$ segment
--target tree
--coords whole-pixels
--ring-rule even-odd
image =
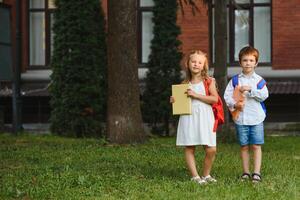
[[[226,1],[215,1],[214,23],[215,31],[214,40],[215,38],[215,53],[214,58],[215,56],[214,71],[214,76],[216,79],[220,95],[223,97],[227,84],[228,80],[227,79],[227,5]],[[223,141],[227,141],[231,140],[232,134],[229,128],[229,115],[227,107],[225,103],[224,104],[225,124],[222,126],[221,135]]]
[[[53,70],[50,87],[51,103],[52,110],[50,119],[52,132],[62,135],[82,137],[87,136],[100,136],[101,130],[101,123],[104,119],[105,114],[106,84],[106,50],[104,26],[104,17],[100,5],[99,0],[85,0],[79,1],[57,0],[55,1],[57,8],[54,14],[54,46],[51,66]]]
[[[109,140],[114,143],[130,143],[143,142],[145,138],[140,107],[138,71],[137,50],[137,21],[136,0],[108,0],[108,57],[108,92],[107,107],[107,132]]]
[[[143,113],[144,119],[152,124],[152,130],[160,132],[159,128],[163,130],[167,136],[169,134],[169,127],[170,119],[172,115],[169,100],[170,95],[171,97],[171,84],[180,84],[180,78],[181,72],[180,62],[182,58],[182,54],[179,49],[181,42],[177,39],[180,33],[180,29],[176,23],[178,6],[177,1],[171,0],[154,0],[155,5],[153,10],[154,36],[153,40],[151,42],[151,53],[149,57],[149,60],[146,66],[148,70],[145,82],[146,82],[146,87],[143,96]],[[159,126],[163,121],[163,127]]]

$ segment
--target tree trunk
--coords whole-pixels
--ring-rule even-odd
[[[109,142],[118,143],[130,143],[143,142],[145,139],[145,132],[144,132],[140,106],[139,93],[137,50],[137,5],[136,0],[109,0],[108,3],[108,80],[107,125],[107,131]]]
[[[214,14],[215,24],[214,23],[215,29],[215,57],[214,76],[216,79],[219,90],[220,96],[223,97],[224,92],[227,85],[227,30],[227,12],[226,1],[215,1],[215,10]],[[227,107],[226,106],[224,102],[225,123],[222,128],[222,136],[223,134],[226,141],[226,138],[230,138],[229,135],[224,135],[225,134],[230,134],[229,127],[229,115]]]

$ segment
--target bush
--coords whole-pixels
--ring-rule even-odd
[[[54,14],[54,44],[52,61],[51,66],[53,70],[51,77],[52,82],[50,88],[52,110],[50,119],[51,123],[51,131],[61,135],[82,137],[85,136],[100,136],[101,130],[101,122],[103,122],[105,115],[106,89],[106,50],[104,25],[104,18],[99,0],[85,0],[79,1],[57,0],[55,1],[57,8]]]

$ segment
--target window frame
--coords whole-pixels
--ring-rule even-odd
[[[249,3],[238,3],[236,4],[242,8],[239,10],[248,10],[249,12],[249,44],[254,47],[254,22],[253,24],[254,16],[254,8],[257,7],[266,7],[270,9],[270,62],[260,62],[259,61],[258,66],[271,66],[272,64],[272,46],[273,48],[272,39],[272,0],[268,3],[254,3],[254,0],[249,0]],[[227,36],[229,39],[229,61],[226,65],[233,66],[239,66],[239,62],[234,60],[235,46],[235,12],[238,8],[233,4],[233,0],[229,0],[227,7],[229,13],[226,13],[230,16],[228,16],[229,20],[229,31],[228,29],[229,35]],[[213,63],[213,37],[212,32],[214,24],[213,23],[212,9],[214,8],[214,4],[210,1],[209,9],[209,13],[210,25],[209,30],[210,28],[210,52],[212,56],[211,57],[210,62]]]
[[[30,0],[27,0],[27,5],[26,5],[28,13],[28,17],[27,22],[29,26],[30,24],[30,17],[31,13],[44,13],[45,27],[45,61],[45,65],[31,65],[30,55],[31,57],[30,50],[30,46],[31,42],[30,37],[30,28],[28,28],[28,69],[50,69],[51,55],[51,27],[50,29],[51,23],[51,14],[53,14],[56,8],[49,8],[49,2],[48,0],[44,0],[45,7],[43,8],[30,8]]]

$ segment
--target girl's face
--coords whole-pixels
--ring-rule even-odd
[[[255,56],[251,55],[243,55],[240,64],[242,68],[242,70],[245,75],[249,75],[253,73],[256,66],[257,66],[257,62],[256,61]]]
[[[189,62],[189,69],[192,75],[202,74],[201,73],[202,69],[203,70],[206,59],[207,58],[203,55],[193,54],[195,55],[191,55]]]

